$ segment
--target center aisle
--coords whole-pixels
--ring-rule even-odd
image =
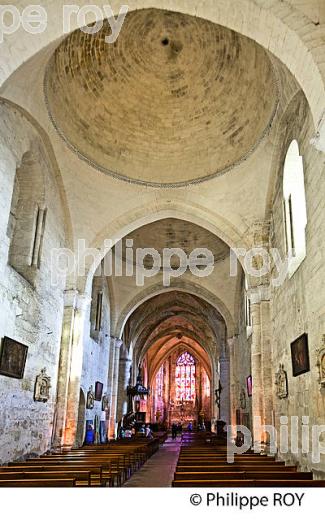
[[[181,439],[180,437],[173,441],[170,437],[167,440],[153,456],[146,462],[142,468],[133,475],[122,487],[171,487],[179,455],[181,444]]]

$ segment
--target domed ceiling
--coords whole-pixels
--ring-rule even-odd
[[[46,102],[53,124],[69,146],[82,158],[101,171],[129,181],[160,186],[181,186],[191,182],[198,182],[225,172],[246,158],[257,146],[271,125],[277,107],[277,89],[272,65],[266,52],[253,41],[225,28],[201,19],[177,13],[153,9],[131,11],[127,16],[119,36],[114,44],[105,43],[105,36],[111,33],[107,22],[96,35],[88,35],[78,30],[61,43],[48,64],[45,83]]]

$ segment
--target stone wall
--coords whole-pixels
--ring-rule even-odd
[[[95,384],[97,381],[103,383],[103,395],[107,394],[110,345],[110,309],[109,296],[106,281],[103,277],[94,277],[93,287],[97,290],[93,290],[92,299],[89,308],[85,314],[86,323],[84,328],[83,349],[83,359],[81,379],[81,388],[86,398],[90,387],[95,391]],[[91,331],[94,331],[94,323],[95,317],[94,306],[96,309],[97,298],[98,292],[102,292],[103,297],[101,327],[95,340],[93,334],[91,338]],[[106,415],[106,411],[102,411],[102,401],[95,400],[94,409],[85,409],[85,420],[95,421],[95,415],[100,420],[104,421],[108,420],[108,415]],[[79,403],[81,413],[82,409],[83,403]]]
[[[279,429],[280,416],[288,416],[290,425],[290,416],[298,416],[299,438],[299,446],[298,453],[289,455],[281,454],[284,459],[300,465],[301,469],[313,469],[316,476],[325,473],[325,457],[323,456],[320,464],[312,463],[311,454],[301,453],[301,425],[303,416],[309,416],[309,424],[325,424],[325,395],[318,382],[317,349],[321,347],[323,335],[325,331],[325,309],[324,305],[325,283],[325,245],[324,241],[325,231],[325,222],[324,201],[325,193],[323,156],[312,147],[310,140],[314,130],[312,120],[302,95],[294,99],[288,110],[284,133],[281,137],[281,145],[279,161],[279,173],[275,192],[272,216],[273,230],[271,241],[272,246],[278,248],[283,259],[285,254],[284,243],[283,201],[282,189],[283,175],[282,167],[288,146],[293,139],[297,139],[304,164],[305,185],[308,221],[306,231],[307,254],[297,271],[278,288],[272,287],[271,317],[272,321],[273,370],[273,382],[279,363],[283,364],[288,376],[288,398],[284,399],[275,398],[275,423]],[[309,344],[310,372],[293,378],[290,347],[291,343],[303,333],[308,333]]]
[[[21,458],[28,453],[41,453],[50,448],[56,392],[57,367],[61,333],[62,309],[62,286],[52,287],[50,278],[51,248],[64,246],[65,234],[65,223],[58,188],[47,152],[37,132],[21,113],[1,103],[0,148],[0,337],[8,336],[28,346],[28,352],[23,380],[0,375],[0,435],[1,439],[0,456],[0,463]],[[36,149],[40,152],[37,158],[43,176],[42,187],[47,214],[41,258],[40,268],[35,271],[32,284],[8,264],[10,240],[8,236],[8,224],[16,170],[20,166],[22,157],[28,152]],[[33,398],[35,378],[45,366],[51,379],[50,400],[46,403],[34,402]],[[34,187],[30,184],[25,191],[25,204],[33,203]],[[24,173],[28,176],[28,168]],[[24,227],[24,221],[19,224]]]

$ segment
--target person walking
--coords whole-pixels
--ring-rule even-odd
[[[172,426],[172,438],[174,441],[177,437],[178,428],[176,423],[173,423]]]
[[[145,434],[146,438],[148,438],[152,439],[153,437],[153,435],[151,429],[150,424],[147,424],[145,430]]]

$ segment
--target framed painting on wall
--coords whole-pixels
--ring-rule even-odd
[[[103,383],[97,381],[95,384],[95,400],[97,401],[101,401],[102,397],[103,389]]]
[[[292,365],[293,377],[296,377],[309,371],[310,369],[309,353],[308,346],[308,335],[305,333],[299,337],[291,343],[291,351]]]
[[[28,349],[28,347],[8,337],[4,337],[2,341],[0,356],[0,374],[5,376],[14,378],[19,379],[23,379],[24,372]]]

